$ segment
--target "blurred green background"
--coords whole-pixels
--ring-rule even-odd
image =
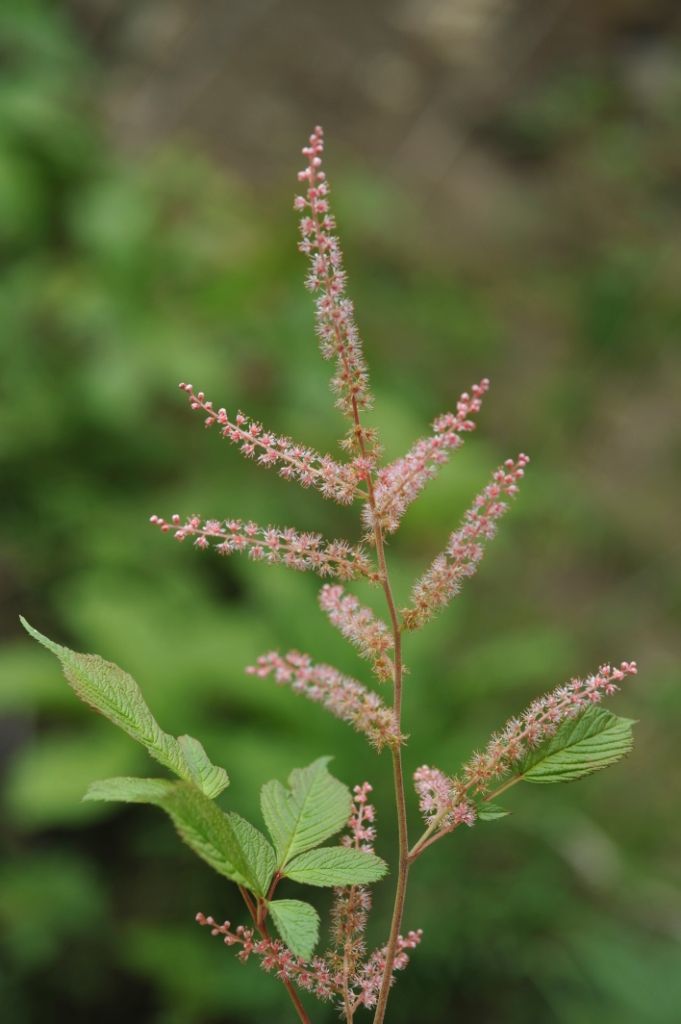
[[[681,27],[678,4],[638,0],[542,4],[432,0],[346,4],[87,0],[62,5],[25,0],[0,12],[0,248],[2,535],[0,539],[2,818],[0,1006],[7,1022],[203,1024],[291,1019],[278,987],[191,923],[196,910],[239,920],[232,890],[182,848],[161,814],[79,802],[90,779],[148,770],[139,748],[76,703],[51,658],[21,635],[18,613],[61,642],[111,658],[135,675],[165,729],[197,735],[232,778],[228,806],[251,813],[261,783],[329,751],[344,781],[374,783],[382,853],[390,858],[394,839],[388,762],[318,709],[242,672],[265,649],[298,647],[362,677],[364,670],[316,609],[316,579],[236,559],[226,562],[174,544],[147,526],[151,512],[238,516],[357,537],[354,516],[246,462],[190,414],[175,385],[182,379],[321,450],[332,450],[343,429],[327,393],[328,367],[318,358],[291,202],[302,141],[316,121],[325,124],[334,200],[376,395],[375,422],[393,458],[472,382],[487,374],[493,383],[476,433],[410,512],[389,551],[401,597],[501,459],[526,449],[533,460],[519,499],[477,574],[446,615],[407,642],[408,770],[426,761],[451,770],[530,697],[605,661],[638,658],[641,673],[611,707],[639,721],[635,751],[625,764],[569,788],[514,790],[511,817],[442,842],[414,871],[405,924],[426,934],[392,1004],[391,1021],[435,1024],[453,1017],[488,1024],[675,1024],[681,1019],[679,765],[681,266]],[[378,887],[370,941],[383,941],[390,893]]]

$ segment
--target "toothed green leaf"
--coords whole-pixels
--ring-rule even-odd
[[[274,868],[274,852],[260,832],[237,814],[224,812],[211,800],[200,792],[193,784],[160,779],[113,778],[93,783],[86,792],[85,800],[120,800],[125,802],[146,803],[158,806],[170,816],[180,836],[194,852],[219,873],[240,885],[244,885],[259,896],[265,896]]]
[[[229,782],[227,774],[222,768],[212,765],[199,741],[187,736],[178,739],[163,731],[149,709],[135,680],[118,666],[96,655],[80,654],[55,643],[35,630],[24,618],[20,620],[28,633],[57,657],[61,663],[65,677],[78,697],[112,722],[145,747],[150,755],[185,781],[194,782],[205,795],[211,797],[217,796]]]
[[[261,895],[266,895],[276,867],[276,861],[275,852],[262,833],[253,825],[233,811],[228,816],[231,825],[249,866],[250,876],[257,886],[252,890]]]
[[[318,940],[319,930],[319,917],[315,909],[308,903],[296,900],[285,899],[272,901],[268,905],[269,913],[283,942],[295,955],[300,957],[304,960],[310,960]]]
[[[484,802],[477,809],[477,818],[482,821],[490,821],[502,818],[510,814],[511,812],[496,804]]]
[[[518,766],[518,773],[524,781],[543,784],[573,781],[613,764],[631,751],[633,743],[632,727],[635,723],[631,720],[616,716],[603,708],[591,707],[577,717],[563,722],[554,735],[536,749],[529,752]]]
[[[284,872],[286,876],[295,881],[316,886],[328,887],[366,884],[377,881],[384,876],[387,870],[387,864],[374,854],[355,849],[338,846],[313,849],[298,856],[289,862]]]
[[[213,764],[208,757],[200,741],[188,735],[180,735],[177,741],[188,765],[192,774],[193,780],[205,795],[212,799],[218,796],[229,784],[229,779],[225,770]]]
[[[344,827],[351,813],[351,796],[347,787],[328,773],[327,766],[330,758],[324,756],[305,768],[294,770],[288,778],[289,790],[276,780],[266,783],[261,789],[261,809],[277,853],[277,866],[281,868],[297,855],[317,846]]]

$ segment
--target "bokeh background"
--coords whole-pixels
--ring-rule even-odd
[[[331,751],[335,772],[349,783],[372,780],[379,811],[379,852],[391,857],[394,838],[388,765],[321,710],[243,674],[243,667],[270,647],[298,647],[360,675],[364,670],[316,609],[316,579],[234,559],[227,562],[176,545],[147,526],[150,512],[248,517],[357,537],[354,516],[246,462],[190,414],[175,385],[183,379],[322,450],[331,450],[343,429],[327,393],[328,367],[318,358],[291,202],[301,147],[313,123],[325,124],[334,199],[377,399],[374,417],[390,456],[400,454],[472,382],[487,374],[493,383],[476,433],[410,512],[390,549],[399,595],[438,549],[495,464],[522,449],[533,455],[523,491],[477,575],[447,613],[407,643],[408,768],[427,761],[451,770],[530,697],[607,660],[638,658],[641,673],[610,706],[639,721],[635,753],[615,769],[566,788],[519,787],[508,799],[514,815],[441,843],[414,870],[405,923],[426,936],[392,1003],[391,1021],[436,1024],[454,1017],[486,1024],[675,1024],[681,1019],[679,767],[681,268],[681,16],[675,0],[347,0],[343,3],[190,0],[21,0],[0,12],[0,248],[2,535],[0,542],[2,809],[0,1002],[7,1022],[202,1024],[290,1019],[278,987],[191,923],[196,910],[239,919],[231,889],[183,849],[160,813],[80,803],[87,782],[107,775],[145,773],[149,765],[133,743],[77,704],[50,657],[21,635],[17,613],[69,646],[106,655],[133,672],[166,730],[196,734],[232,777],[227,804],[248,814],[262,782]],[[378,887],[371,940],[385,935],[389,892]]]

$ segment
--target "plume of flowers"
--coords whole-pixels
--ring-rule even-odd
[[[377,523],[386,534],[396,532],[403,514],[437,472],[440,466],[447,462],[451,453],[463,443],[460,434],[475,430],[475,423],[470,417],[481,409],[483,396],[489,390],[489,380],[485,378],[478,384],[473,385],[470,393],[464,392],[458,400],[455,413],[445,413],[432,422],[433,434],[428,437],[419,439],[403,457],[378,470],[374,487],[374,499],[373,508],[368,502],[363,508],[362,514],[369,538],[373,536]]]
[[[491,482],[476,498],[472,506],[466,513],[462,525],[451,534],[445,551],[436,557],[427,571],[412,588],[412,607],[403,610],[403,622],[406,629],[418,629],[437,614],[452,598],[458,591],[463,579],[474,574],[484,552],[484,541],[490,540],[495,536],[497,522],[509,507],[502,497],[514,497],[518,490],[518,483],[524,474],[524,469],[529,461],[528,455],[520,454],[516,460],[508,460],[494,474]]]
[[[513,774],[526,754],[554,735],[561,723],[579,715],[588,707],[617,692],[621,681],[637,672],[636,662],[622,662],[618,668],[604,663],[596,673],[584,679],[576,678],[533,701],[519,718],[511,718],[501,731],[492,736],[485,750],[474,754],[463,767],[461,775],[450,777],[439,769],[424,765],[415,771],[413,778],[421,812],[428,830],[410,853],[412,860],[420,855],[426,847],[463,824],[472,826],[478,818],[477,802],[493,799],[495,794],[489,792],[492,785]]]
[[[172,532],[177,541],[193,538],[194,547],[204,550],[212,546],[221,555],[227,556],[237,552],[246,552],[253,560],[279,563],[300,571],[313,571],[322,577],[334,576],[345,581],[360,577],[377,580],[377,574],[363,550],[342,540],[326,541],[317,533],[302,533],[290,528],[262,527],[252,522],[244,522],[238,519],[224,520],[204,520],[198,516],[189,516],[184,521],[176,513],[169,522],[156,515],[151,516],[150,521],[164,532]]]
[[[231,419],[225,408],[216,409],[201,390],[196,392],[191,384],[182,383],[178,386],[187,394],[191,408],[205,413],[205,427],[219,426],[222,436],[238,446],[245,457],[257,459],[260,465],[278,468],[280,477],[297,480],[303,487],[314,487],[326,497],[337,501],[342,504],[350,504],[356,496],[359,482],[366,477],[366,468],[360,463],[340,464],[327,455],[322,455],[310,448],[296,444],[287,437],[278,436],[264,429],[262,425],[238,411]]]
[[[356,730],[365,734],[371,743],[380,750],[385,746],[395,747],[405,740],[397,726],[393,710],[387,707],[376,693],[369,690],[357,681],[340,673],[337,669],[325,664],[315,664],[308,655],[292,651],[283,656],[274,651],[259,657],[256,665],[247,667],[247,673],[262,678],[272,676],[279,685],[289,684],[293,691],[321,704],[335,716],[351,724]]]
[[[422,765],[413,773],[414,787],[419,800],[419,807],[425,822],[429,827],[438,822],[446,826],[464,824],[472,826],[476,818],[476,809],[465,798],[465,787],[438,769],[427,765]]]
[[[480,793],[486,792],[491,782],[502,778],[513,770],[514,766],[531,750],[553,735],[563,721],[577,716],[588,707],[617,692],[621,681],[637,672],[636,662],[622,662],[618,668],[605,663],[593,674],[584,679],[576,678],[533,701],[519,718],[511,718],[500,732],[493,735],[484,752],[475,754],[465,765],[462,773],[467,789]]]
[[[219,925],[212,916],[207,916],[200,912],[194,918],[202,926],[210,928],[211,935],[223,937],[225,945],[240,947],[236,957],[243,963],[247,962],[253,954],[259,957],[261,967],[268,973],[274,973],[280,980],[293,982],[302,989],[311,992],[322,1001],[327,1001],[340,993],[339,979],[333,976],[325,959],[319,955],[308,962],[293,954],[281,940],[266,937],[258,938],[253,928],[240,925],[234,929],[228,920]]]
[[[371,405],[367,370],[355,321],[353,304],[346,294],[346,277],[339,240],[333,233],[336,225],[330,210],[328,197],[330,190],[322,164],[324,145],[323,130],[317,126],[302,151],[308,164],[298,175],[299,182],[306,184],[305,194],[295,197],[294,208],[301,213],[299,250],[309,257],[310,267],[306,283],[309,290],[316,295],[316,328],[323,358],[336,360],[336,369],[330,385],[337,396],[337,406],[354,424],[351,440],[358,455],[372,449],[375,438],[357,423],[357,413]]]
[[[320,607],[327,614],[331,622],[356,648],[361,656],[371,661],[374,672],[381,681],[386,681],[392,678],[393,664],[388,654],[394,648],[394,640],[388,625],[377,618],[372,610],[362,605],[356,597],[345,592],[342,586],[325,584],[319,594]]]

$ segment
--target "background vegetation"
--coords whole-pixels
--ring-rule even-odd
[[[234,918],[230,890],[181,847],[161,814],[79,802],[90,779],[144,771],[144,758],[126,738],[79,706],[47,655],[20,635],[18,612],[67,645],[109,656],[135,675],[165,729],[196,734],[231,775],[230,806],[250,809],[262,781],[335,750],[334,773],[350,783],[372,780],[379,811],[379,854],[390,855],[393,837],[388,767],[323,712],[242,673],[266,649],[298,647],[358,674],[362,670],[316,608],[316,580],[236,559],[225,562],[173,544],[146,524],[151,512],[242,516],[354,536],[352,514],[248,464],[189,414],[175,384],[183,379],[322,450],[332,450],[342,428],[327,396],[327,368],[317,354],[290,204],[299,148],[313,122],[325,123],[335,202],[377,398],[375,416],[390,455],[398,455],[468,384],[487,374],[493,383],[477,432],[409,514],[390,551],[402,595],[500,459],[526,449],[533,459],[521,496],[476,577],[446,615],[409,641],[406,713],[413,739],[407,762],[452,768],[532,696],[607,659],[638,658],[641,676],[617,700],[616,712],[640,719],[635,752],[622,766],[571,788],[513,793],[513,817],[444,842],[415,869],[405,924],[426,933],[392,1008],[392,1020],[436,1024],[454,1014],[486,1024],[674,1024],[681,1004],[678,728],[681,699],[678,676],[681,328],[680,43],[674,4],[563,5],[530,19],[523,5],[481,5],[476,37],[468,4],[376,4],[363,20],[352,4],[324,12],[311,5],[209,4],[199,25],[191,4],[51,4],[27,0],[0,13],[0,318],[3,323],[0,440],[4,502],[0,546],[0,692],[3,820],[0,876],[1,1006],[12,1024],[52,1020],[192,1024],[286,1019],[277,987],[191,924],[196,910]],[[377,888],[373,939],[385,932],[388,892]]]

